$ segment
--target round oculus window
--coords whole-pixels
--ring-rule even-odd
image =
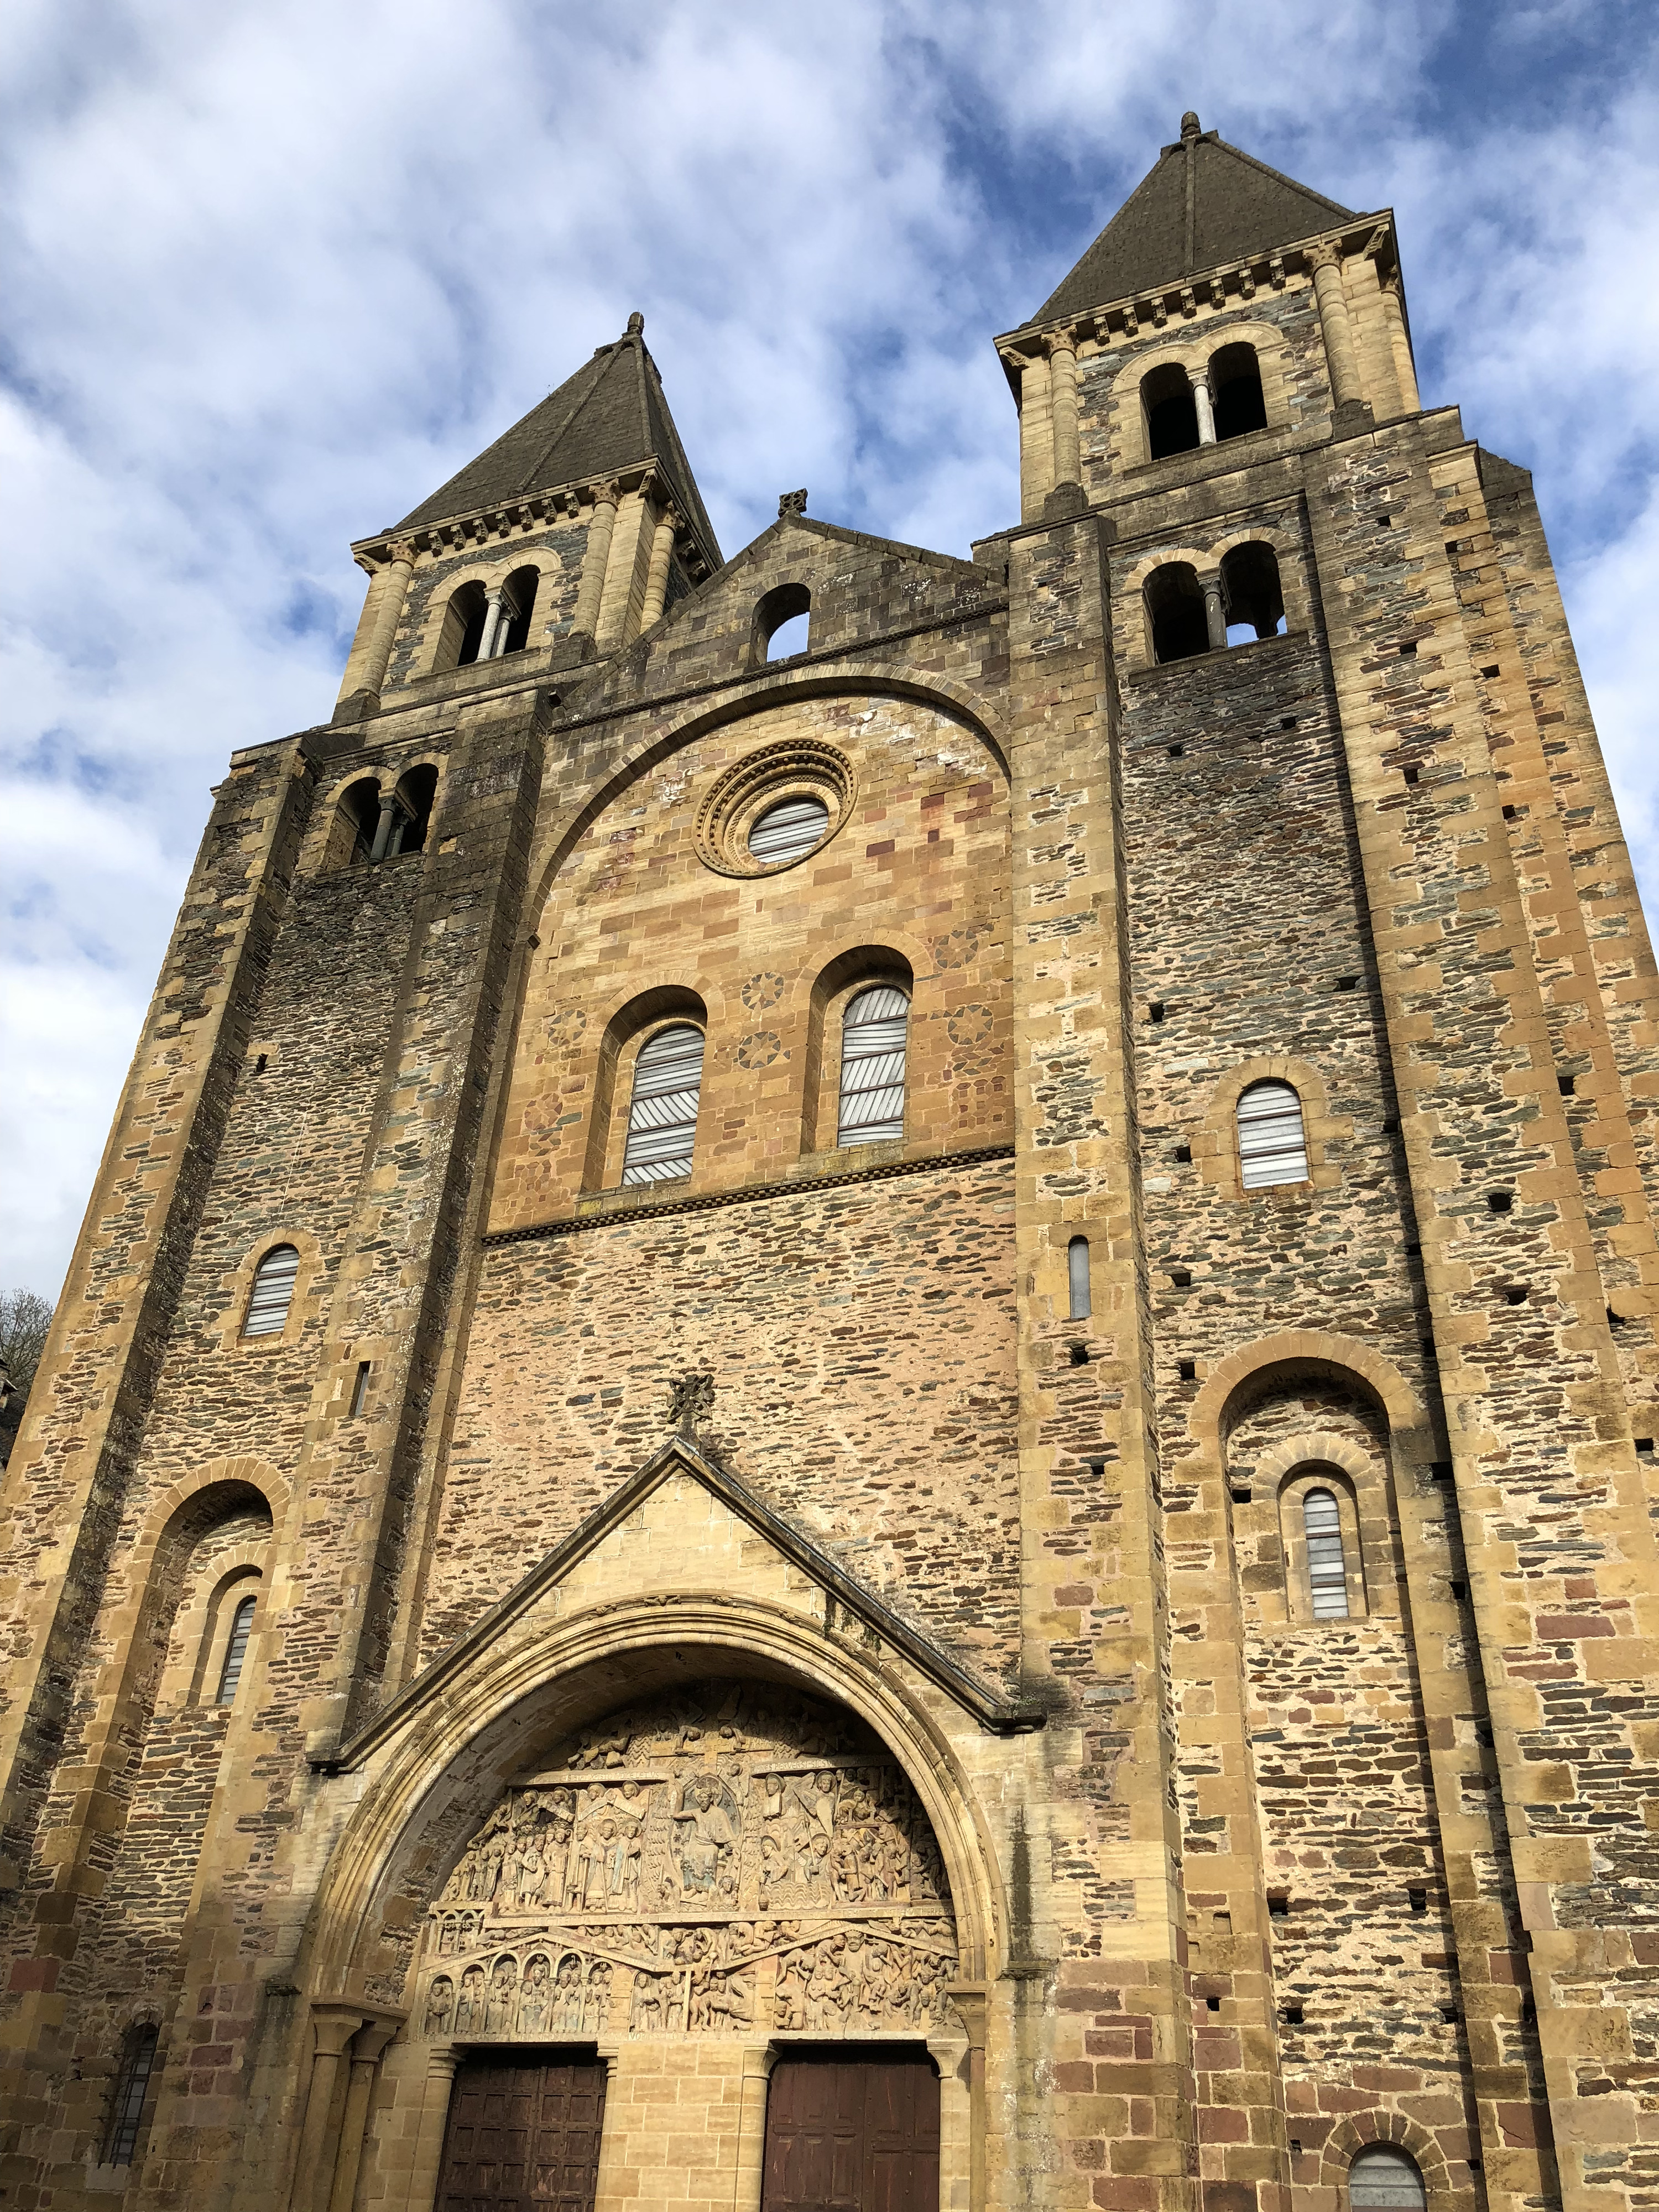
[[[792,797],[765,809],[750,825],[747,839],[748,852],[756,862],[769,867],[797,860],[811,851],[828,834],[830,816],[826,803],[816,795],[805,794]]]

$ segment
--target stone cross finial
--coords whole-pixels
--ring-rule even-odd
[[[797,490],[785,493],[780,496],[778,514],[780,520],[790,515],[805,515],[808,495],[805,487]]]
[[[689,1438],[694,1436],[697,1424],[712,1411],[715,1387],[712,1373],[690,1373],[678,1378],[670,1386],[669,1415],[678,1434]]]

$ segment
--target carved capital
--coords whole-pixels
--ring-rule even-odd
[[[1304,257],[1310,271],[1315,272],[1325,268],[1340,267],[1341,256],[1338,246],[1328,241],[1322,241],[1305,250]]]
[[[1070,327],[1062,327],[1045,335],[1042,342],[1045,356],[1051,361],[1059,354],[1068,354],[1075,357],[1077,348],[1076,331]]]
[[[391,544],[389,550],[390,559],[394,564],[402,563],[412,567],[418,556],[418,548],[412,539],[400,539]]]
[[[599,483],[592,488],[592,496],[595,506],[608,505],[614,509],[619,506],[623,495],[620,484],[613,480]]]

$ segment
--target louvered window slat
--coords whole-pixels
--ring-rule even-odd
[[[1309,1170],[1304,1126],[1300,1097],[1292,1086],[1279,1081],[1264,1081],[1251,1085],[1241,1095],[1237,1113],[1242,1184],[1246,1190],[1308,1180]]]
[[[661,1030],[641,1048],[636,1061],[622,1181],[626,1186],[684,1177],[691,1170],[705,1042],[702,1031],[686,1024]]]
[[[904,1080],[909,1003],[906,993],[894,986],[877,986],[860,994],[848,1004],[844,1018],[838,1144],[844,1145],[901,1139],[903,1133]]]
[[[811,796],[787,799],[763,812],[750,830],[748,844],[751,858],[771,866],[805,855],[822,840],[829,829],[829,813],[825,802]]]
[[[1354,2159],[1348,2172],[1348,2196],[1352,2212],[1425,2212],[1425,2193],[1419,2172],[1407,2154],[1389,2148],[1379,2147],[1361,2151]]]
[[[222,1669],[216,1703],[223,1706],[234,1701],[246,1653],[257,1601],[252,1595],[239,1601],[234,1613]]]
[[[1303,1507],[1313,1614],[1316,1619],[1347,1618],[1349,1613],[1345,1559],[1339,1504],[1332,1492],[1316,1488],[1305,1492]]]
[[[295,1247],[281,1246],[266,1254],[256,1272],[242,1334],[245,1338],[282,1333],[286,1325],[295,1285],[300,1255]]]

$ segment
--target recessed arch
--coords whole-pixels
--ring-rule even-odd
[[[530,872],[536,889],[526,904],[530,913],[541,913],[564,866],[589,830],[634,784],[689,744],[713,732],[811,699],[833,697],[891,699],[915,704],[963,726],[985,748],[1006,784],[1008,775],[1008,731],[989,702],[948,677],[931,677],[925,682],[898,678],[887,669],[854,665],[840,667],[832,676],[793,670],[754,678],[740,697],[691,712],[620,765],[551,825]]]
[[[368,1753],[373,1774],[323,1875],[301,1969],[318,1999],[343,1989],[380,1942],[382,1918],[407,1879],[435,1894],[463,1847],[475,1814],[550,1743],[646,1690],[713,1674],[792,1685],[847,1707],[890,1747],[927,1817],[945,1869],[957,1920],[964,1979],[996,1972],[998,1929],[1006,1924],[995,1858],[960,1763],[941,1724],[916,1692],[805,1617],[763,1601],[725,1593],[632,1601],[585,1608],[562,1620],[526,1622],[490,1648]]]

